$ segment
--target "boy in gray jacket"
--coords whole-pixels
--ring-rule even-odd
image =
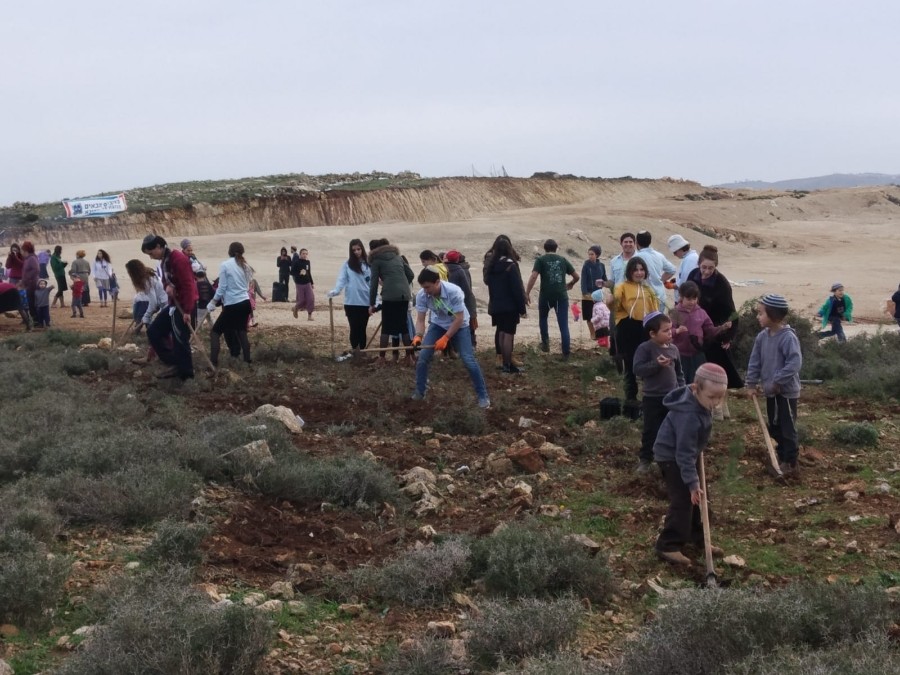
[[[724,369],[716,364],[706,363],[697,368],[694,383],[671,391],[663,400],[669,411],[661,426],[653,448],[654,457],[660,468],[666,483],[670,504],[663,529],[656,542],[655,549],[659,558],[673,564],[691,566],[691,560],[680,550],[690,542],[703,548],[703,532],[699,509],[702,494],[697,467],[698,458],[708,443],[712,427],[712,410],[724,400],[727,390],[728,378]],[[714,554],[722,551],[714,549]]]
[[[776,294],[766,294],[757,305],[757,317],[762,329],[755,339],[748,366],[745,382],[749,395],[755,397],[760,389],[766,397],[766,405],[769,434],[776,443],[776,450],[781,470],[785,476],[798,475],[798,458],[799,450],[796,426],[797,406],[801,387],[799,375],[802,364],[802,357],[799,340],[795,332],[785,321],[789,311],[788,304],[783,296]]]

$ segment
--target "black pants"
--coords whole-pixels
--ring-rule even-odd
[[[642,321],[626,318],[619,321],[616,325],[616,343],[617,353],[623,358],[624,370],[623,376],[625,400],[637,400],[638,394],[638,384],[633,369],[633,361],[635,352],[639,345],[647,339],[643,327]]]
[[[767,397],[766,404],[769,434],[776,443],[776,452],[780,463],[796,464],[799,452],[798,436],[796,428],[797,407],[798,399],[789,399],[781,395],[777,395],[773,397]]]
[[[162,308],[148,328],[148,338],[150,343],[163,363],[177,367],[179,376],[183,379],[193,377],[194,373],[190,344],[190,333],[181,313],[176,310],[170,315],[170,308]],[[170,335],[172,339],[172,346],[170,347],[167,339]]]
[[[344,309],[350,328],[350,343],[352,349],[365,349],[367,341],[367,326],[369,319],[369,306],[344,305]]]
[[[656,550],[664,552],[671,552],[680,551],[683,546],[689,543],[693,543],[702,549],[704,541],[701,516],[699,506],[692,505],[689,489],[682,480],[680,470],[675,461],[658,462],[666,484],[670,504],[663,528],[656,542]]]
[[[247,324],[251,310],[249,299],[238,303],[224,306],[210,333],[210,359],[214,366],[218,367],[218,360],[220,349],[220,337],[224,335],[226,344],[231,355],[236,358],[243,352],[244,362],[251,363],[250,345],[247,335]]]
[[[643,426],[641,446],[639,456],[641,461],[653,462],[653,446],[660,428],[667,414],[668,410],[663,404],[663,396],[650,396],[644,395],[642,399],[642,408]]]

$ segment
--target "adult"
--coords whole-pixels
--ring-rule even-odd
[[[82,281],[83,285],[83,290],[81,300],[83,306],[88,306],[90,302],[89,278],[91,273],[91,264],[85,259],[86,251],[81,249],[76,252],[76,258],[71,264],[69,271],[69,276],[74,279],[76,278]]]
[[[561,338],[563,359],[567,359],[570,352],[570,339],[568,323],[568,293],[579,280],[580,276],[569,261],[556,253],[558,245],[555,240],[549,239],[544,242],[544,254],[536,259],[526,290],[526,301],[530,305],[531,292],[538,278],[542,281],[539,296],[539,327],[541,339],[540,349],[544,352],[549,352],[549,341],[548,318],[551,309],[555,310]],[[566,275],[572,276],[571,282],[566,282]]]
[[[595,338],[595,331],[591,322],[594,302],[592,298],[593,292],[604,286],[607,280],[606,266],[599,260],[602,248],[598,245],[592,245],[588,250],[588,256],[583,265],[580,279],[582,298],[581,308],[582,316],[587,323],[590,336]]]
[[[15,284],[4,282],[0,282],[0,314],[8,312],[17,312],[21,318],[23,323],[29,331],[32,329],[33,323],[29,314],[23,305],[19,289]]]
[[[21,246],[21,250],[23,257],[22,270],[22,274],[19,286],[26,291],[28,310],[33,323],[37,321],[37,315],[36,292],[40,278],[39,265],[34,246],[31,241],[25,240]]]
[[[644,259],[647,267],[647,281],[656,293],[659,304],[660,311],[665,312],[667,303],[665,283],[672,279],[676,274],[677,270],[663,254],[652,247],[652,236],[649,231],[643,230],[638,232],[636,237],[637,255]]]
[[[56,294],[53,301],[52,306],[56,306],[58,300],[61,308],[66,307],[64,293],[68,288],[66,277],[66,269],[68,262],[62,260],[62,249],[61,245],[56,245],[50,259],[50,266],[56,281]]]
[[[350,342],[351,348],[355,354],[366,348],[367,338],[367,326],[369,318],[369,294],[371,275],[366,249],[361,240],[357,238],[350,241],[348,258],[342,265],[338,275],[335,287],[326,294],[330,298],[336,297],[345,291],[344,310],[350,329]]]
[[[619,240],[621,249],[620,253],[612,258],[610,262],[610,277],[606,284],[608,288],[614,288],[617,284],[622,283],[625,279],[625,268],[629,260],[635,255],[636,251],[635,235],[630,232],[626,232],[621,235]]]
[[[472,288],[471,276],[468,270],[468,263],[465,263],[464,257],[458,250],[452,249],[445,253],[444,260],[448,276],[447,280],[462,289],[464,294],[464,301],[470,317],[469,326],[472,342],[474,348],[476,344],[475,332],[478,326],[477,317],[477,304]]]
[[[314,284],[311,271],[311,264],[309,260],[309,251],[303,247],[299,252],[297,258],[292,261],[291,273],[296,287],[296,299],[292,317],[298,318],[299,309],[304,309],[308,315],[308,321],[312,321],[315,307]]]
[[[279,255],[276,259],[276,266],[278,270],[278,277],[279,283],[283,285],[286,290],[291,274],[292,259],[291,259],[286,248],[282,246]]]
[[[98,290],[101,306],[106,308],[111,286],[111,281],[114,275],[110,257],[108,253],[103,249],[99,249],[93,263],[93,272],[94,280]]]
[[[676,304],[680,299],[678,288],[689,279],[690,273],[697,268],[699,261],[699,255],[696,250],[692,249],[688,241],[681,234],[674,234],[667,241],[668,248],[673,255],[680,260],[676,280],[676,286],[674,294]]]
[[[444,351],[451,344],[469,373],[480,408],[490,408],[490,401],[482,372],[475,356],[468,327],[469,315],[465,305],[463,291],[457,286],[441,279],[438,271],[429,266],[420,272],[418,279],[421,289],[416,296],[416,334],[412,344],[416,346],[425,345],[416,365],[416,376],[415,391],[412,396],[412,400],[424,400],[427,388],[430,364],[435,351]],[[426,312],[430,312],[430,323],[426,333],[425,326]]]
[[[22,275],[23,256],[19,243],[14,243],[10,246],[10,250],[5,263],[6,276],[9,282],[15,285],[21,281]]]
[[[900,328],[900,286],[898,286],[898,290],[892,295],[891,300],[894,304],[894,310],[893,315],[898,325],[898,328]]]
[[[187,256],[191,263],[192,272],[196,275],[206,272],[206,266],[202,264],[194,253],[191,239],[185,238],[180,243],[183,255]]]
[[[615,311],[614,315],[616,335],[616,346],[623,363],[624,392],[626,401],[633,402],[637,400],[638,386],[633,367],[634,355],[638,346],[648,338],[643,328],[643,319],[651,312],[658,311],[658,300],[654,291],[646,281],[647,267],[646,262],[640,256],[632,256],[627,263],[624,273],[624,280],[616,285],[614,289]]]
[[[500,234],[496,238],[490,249],[484,254],[482,275],[483,283],[487,286],[489,282],[489,276],[495,251],[500,242],[505,242],[509,245],[508,249],[504,247],[507,252],[507,256],[518,264],[520,261],[520,257],[513,246],[509,237],[504,234]],[[498,368],[502,369],[503,359],[500,339],[501,333],[492,309],[489,295],[488,306],[488,313],[492,318],[492,325],[495,329],[494,342]],[[518,368],[522,368],[525,363],[513,355],[511,363]]]
[[[39,275],[40,279],[49,279],[48,265],[49,265],[51,254],[49,249],[43,249],[37,253],[39,268]]]
[[[515,336],[520,317],[526,313],[526,297],[517,256],[508,238],[498,239],[493,247],[487,273],[487,283],[489,295],[489,312],[498,334],[498,346],[500,350],[502,372],[510,374],[517,374],[524,371],[513,362],[513,349]]]
[[[160,279],[168,296],[168,306],[155,317],[148,329],[148,339],[162,362],[169,366],[157,376],[164,378],[177,377],[183,380],[193,377],[194,373],[191,353],[189,324],[191,320],[191,310],[199,297],[189,258],[179,250],[171,250],[162,236],[150,234],[143,239],[141,251],[160,263]]]
[[[381,298],[382,326],[380,338],[380,348],[386,348],[391,335],[400,335],[404,345],[409,346],[411,342],[409,323],[409,304],[411,297],[410,285],[414,278],[414,274],[405,258],[401,256],[398,248],[391,245],[387,239],[371,240],[369,259],[371,276],[369,290],[369,315],[376,311],[379,283],[381,284]],[[385,352],[381,352],[376,362],[382,365],[386,363]],[[408,362],[413,360],[411,354],[407,354]]]
[[[250,294],[252,272],[244,257],[244,246],[239,242],[232,242],[228,249],[229,258],[221,263],[219,270],[219,282],[214,296],[207,306],[208,312],[213,312],[218,304],[222,304],[222,312],[213,325],[210,334],[210,361],[217,368],[220,349],[220,340],[223,334],[234,336],[226,339],[231,355],[236,358],[242,353],[245,363],[252,363],[247,329],[249,318],[252,312]]]
[[[718,269],[719,260],[717,247],[706,244],[698,255],[698,267],[689,274],[689,279],[700,287],[700,305],[707,313],[715,326],[722,326],[730,321],[732,325],[720,333],[704,346],[706,361],[723,367],[728,377],[728,389],[741,389],[744,383],[731,358],[730,346],[738,330],[738,317],[733,298],[731,284]],[[713,414],[718,418],[729,416],[727,405],[723,404],[719,411]]]

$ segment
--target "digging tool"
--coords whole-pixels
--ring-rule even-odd
[[[701,452],[698,459],[698,471],[701,491],[700,510],[704,540],[705,563],[706,569],[706,579],[705,583],[708,588],[718,588],[718,578],[714,568],[709,517],[705,469],[704,454]]]
[[[115,347],[116,345],[116,331],[117,309],[117,302],[118,294],[117,292],[113,294],[113,312],[111,334],[111,338],[112,346]]]
[[[369,339],[366,345],[366,349],[368,349],[375,337],[375,336],[379,334],[379,331],[382,325],[382,321],[379,321],[378,325],[376,327],[374,332],[370,338]]]
[[[212,362],[199,337],[192,324],[190,319],[183,323],[185,323],[191,335],[191,341],[196,345],[198,349],[203,355],[209,367],[215,375],[217,368]],[[176,311],[179,311],[183,317],[185,313],[183,312],[179,302],[178,302],[176,298],[175,303]]]
[[[411,345],[399,345],[395,347],[393,346],[381,348],[367,348],[362,350],[358,350],[358,353],[381,353],[393,351],[407,350],[412,349],[416,351],[421,350],[434,349],[434,345],[420,345],[415,347]]]
[[[767,424],[760,407],[757,397],[755,393],[751,395],[766,445],[771,465],[778,479],[784,479],[773,444],[769,434]]]
[[[330,329],[330,334],[332,357],[333,359],[336,358],[335,335],[334,316],[333,299],[330,296],[328,299],[329,313]]]

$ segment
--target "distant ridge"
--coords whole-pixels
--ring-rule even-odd
[[[835,188],[848,188],[900,184],[900,174],[862,173],[860,174],[833,174],[815,177],[792,179],[772,182],[758,181],[742,181],[716,185],[712,187],[731,189],[747,189],[802,190],[821,190]]]

